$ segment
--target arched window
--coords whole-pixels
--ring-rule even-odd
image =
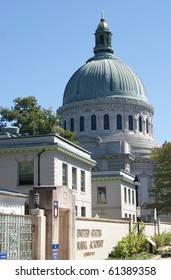
[[[122,128],[122,117],[119,113],[116,118],[117,126],[117,130],[121,130]]]
[[[97,116],[93,115],[91,117],[91,130],[96,130],[96,117]]]
[[[128,119],[129,129],[129,130],[133,130],[133,119],[132,115],[129,115]]]
[[[65,131],[66,129],[66,120],[64,120],[63,127]]]
[[[138,121],[139,123],[139,131],[142,132],[142,118],[140,116]]]
[[[149,123],[147,118],[146,121],[146,133],[149,133]]]
[[[82,115],[80,118],[80,131],[84,131],[84,117]]]
[[[74,131],[74,120],[75,119],[71,118],[70,125],[70,129],[73,133]]]
[[[103,46],[104,42],[104,36],[102,35],[100,35],[100,44],[102,44]]]
[[[104,120],[104,130],[108,130],[109,128],[109,115],[107,114],[105,114],[103,118]]]

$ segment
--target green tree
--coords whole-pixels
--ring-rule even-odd
[[[155,148],[152,150],[151,157],[152,162],[153,160],[154,166],[153,177],[154,185],[155,186],[151,187],[149,191],[154,200],[154,204],[150,204],[152,208],[156,207],[158,213],[161,214],[171,214],[171,143],[167,142],[166,142],[159,148]]]
[[[39,135],[44,134],[57,133],[63,137],[73,142],[76,135],[74,132],[66,131],[61,128],[61,124],[60,117],[53,113],[51,108],[47,109],[43,108],[38,104],[37,99],[33,96],[29,96],[22,98],[20,97],[13,100],[14,106],[10,108],[6,108],[0,107],[0,116],[1,114],[0,123],[0,127],[1,129],[7,126],[8,123],[11,123],[12,126],[17,126],[19,129],[21,135]]]

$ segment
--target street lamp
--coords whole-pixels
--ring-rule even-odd
[[[140,215],[140,209],[138,201],[138,190],[140,186],[140,182],[136,174],[134,181],[134,183],[136,194],[136,209],[137,217],[138,231],[138,235],[139,233],[139,229]]]
[[[35,208],[39,208],[40,200],[40,195],[36,192],[34,195],[34,202]]]

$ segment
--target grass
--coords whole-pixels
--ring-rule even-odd
[[[109,258],[106,260],[147,260],[151,259],[156,255],[149,253],[142,253],[129,257],[125,258],[127,259],[113,258]]]
[[[160,255],[164,253],[171,252],[171,251],[170,247],[169,249],[164,249],[160,248],[160,250],[158,250],[156,249],[153,254],[148,252],[144,252],[134,255],[130,257],[124,258],[126,259],[118,258],[114,258],[110,257],[106,260],[149,260],[154,258],[155,256]]]

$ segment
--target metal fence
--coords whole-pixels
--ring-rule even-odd
[[[23,215],[12,215],[0,214],[0,254],[6,254],[8,260],[31,260],[32,258],[32,218],[31,216]]]

